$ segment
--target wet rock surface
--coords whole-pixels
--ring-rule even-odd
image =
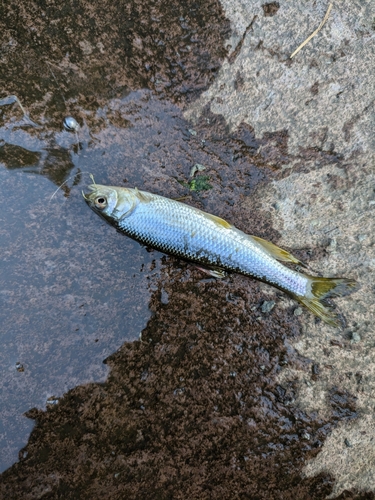
[[[9,94],[17,94],[19,98],[23,97],[28,106],[33,105],[48,118],[53,107],[63,110],[67,103],[73,110],[78,105],[92,103],[96,97],[119,94],[139,88],[149,88],[180,101],[190,100],[208,85],[219,68],[226,51],[223,43],[230,30],[229,22],[224,18],[220,4],[217,0],[197,4],[194,0],[183,2],[144,2],[132,1],[108,2],[69,1],[62,4],[54,0],[46,2],[29,2],[27,7],[21,2],[13,1],[1,4],[2,31],[1,36],[2,88]]]
[[[340,9],[334,11],[330,53],[322,56],[318,45],[307,46],[293,74],[286,55],[324,9],[322,2],[311,10],[291,2],[119,3],[81,3],[31,3],[27,9],[18,1],[1,6],[1,58],[4,69],[0,78],[4,95],[17,94],[30,118],[15,103],[0,106],[0,176],[7,203],[0,216],[3,246],[1,360],[2,469],[19,460],[0,476],[0,494],[5,498],[258,498],[373,498],[372,346],[370,332],[372,321],[370,272],[373,258],[371,233],[372,137],[364,125],[372,118],[371,99],[361,90],[357,112],[351,91],[345,103],[335,82],[344,67],[332,57],[345,41],[351,17],[355,39],[371,42],[370,8],[354,1],[345,17]],[[348,325],[341,333],[317,323],[285,295],[244,277],[230,276],[223,280],[208,279],[188,264],[142,248],[101,222],[84,204],[79,190],[90,182],[88,172],[100,183],[135,186],[171,197],[185,197],[185,202],[224,217],[241,229],[294,249],[294,253],[320,272],[350,275],[363,282],[367,292],[354,305],[351,297],[339,301]],[[301,112],[289,82],[310,99],[303,121],[292,118]],[[207,176],[207,190],[197,191],[190,174],[195,164],[206,167],[198,175]],[[359,53],[367,56],[362,82],[369,82],[372,55],[353,44],[355,66]],[[63,119],[71,114],[81,126],[76,135],[63,129]],[[289,50],[281,53],[273,37],[281,38]],[[272,82],[278,82],[279,92],[264,95]],[[254,69],[264,75],[255,83],[248,79]],[[316,121],[322,108],[325,112],[323,125]],[[333,91],[338,101],[328,107]],[[309,104],[319,96],[317,110]],[[25,445],[34,418],[36,425]]]

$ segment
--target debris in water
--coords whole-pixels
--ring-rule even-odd
[[[9,105],[16,103],[18,104],[22,111],[24,116],[24,119],[31,125],[35,127],[40,127],[36,123],[31,120],[28,114],[23,106],[17,96],[13,95],[10,95],[0,100],[0,106]]]
[[[63,122],[63,125],[66,130],[70,132],[78,132],[78,131],[80,127],[77,121],[71,116],[69,116],[65,118]]]
[[[17,362],[15,366],[16,366],[16,370],[19,372],[24,372],[24,366],[19,362]]]
[[[80,126],[73,116],[67,116],[63,121],[63,125],[65,129],[69,132],[74,132],[76,137],[77,145],[78,148],[77,153],[79,150],[79,143],[78,132],[80,128]]]

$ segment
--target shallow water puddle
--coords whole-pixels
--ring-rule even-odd
[[[18,451],[26,442],[33,423],[21,415],[32,407],[44,408],[51,396],[58,397],[77,384],[105,380],[108,370],[102,361],[124,342],[138,338],[150,315],[148,305],[153,283],[160,270],[160,254],[146,251],[136,243],[112,231],[87,208],[79,190],[89,182],[89,175],[73,175],[80,171],[90,171],[98,179],[108,180],[107,156],[115,157],[121,147],[104,141],[105,147],[97,141],[94,154],[86,143],[78,154],[58,144],[59,137],[43,138],[34,137],[26,130],[10,130],[4,126],[0,131],[4,143],[0,147],[0,180],[2,195],[5,201],[0,217],[2,258],[0,264],[1,283],[0,334],[1,343],[0,360],[1,399],[0,468],[2,471],[18,458]],[[73,177],[59,191],[47,177],[56,182],[62,183],[70,173]],[[68,133],[60,133],[69,144]],[[22,365],[23,371],[17,371],[17,362]],[[73,186],[74,178],[79,185]],[[112,138],[117,134],[112,129]],[[40,172],[41,176],[29,172]]]

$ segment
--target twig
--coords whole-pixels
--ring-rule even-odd
[[[303,43],[291,54],[290,58],[292,58],[309,42],[322,28],[326,22],[328,18],[333,5],[331,2],[328,7],[327,11],[322,21],[319,26]]]

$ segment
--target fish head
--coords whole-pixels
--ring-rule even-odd
[[[83,195],[85,200],[91,209],[108,220],[113,221],[117,221],[131,214],[137,204],[138,200],[133,189],[124,188],[112,186],[108,186],[96,184],[92,184],[88,186],[89,193]]]

